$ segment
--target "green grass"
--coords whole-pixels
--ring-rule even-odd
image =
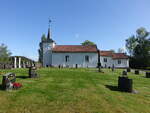
[[[150,79],[145,78],[144,75],[134,75],[133,73],[129,73],[129,78],[132,78],[134,83],[133,85],[134,89],[138,91],[138,94],[127,93],[118,91],[112,90],[106,87],[106,85],[111,86],[117,86],[118,76],[121,75],[122,70],[116,70],[115,72],[111,72],[111,70],[103,69],[104,73],[99,73],[94,69],[59,69],[52,68],[48,69],[42,69],[38,70],[40,77],[35,79],[25,78],[17,78],[17,82],[24,84],[22,88],[18,90],[8,91],[4,91],[0,90],[0,113],[150,113]],[[28,69],[16,69],[14,70],[0,70],[0,73],[15,72],[17,76],[28,76]],[[0,82],[2,78],[0,75]]]

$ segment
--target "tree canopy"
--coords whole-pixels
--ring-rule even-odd
[[[39,43],[39,47],[38,51],[39,55],[39,62],[42,63],[43,63],[43,42],[47,40],[46,36],[45,35],[44,33],[41,38],[41,42]]]
[[[142,28],[137,29],[136,33],[137,34],[130,37],[126,40],[126,47],[131,57],[131,62],[132,66],[136,68],[136,67],[140,68],[144,68],[150,66],[150,40],[149,36],[150,34],[145,28],[141,27]]]
[[[8,48],[5,44],[1,44],[0,47],[0,62],[4,62],[3,63],[9,62],[9,58],[11,54],[11,53],[8,49]]]
[[[86,40],[82,43],[80,44],[84,45],[97,45],[93,42],[88,40]]]

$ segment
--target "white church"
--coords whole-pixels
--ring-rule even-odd
[[[98,63],[98,57],[100,57],[101,66],[105,68],[111,67],[120,68],[128,68],[129,66],[129,59],[127,55],[123,53],[114,53],[111,51],[103,51],[98,49],[96,45],[89,45],[85,46],[81,45],[57,45],[53,39],[51,38],[50,29],[49,27],[48,32],[47,39],[42,43],[43,51],[43,66],[46,67],[52,66],[56,67],[60,66],[65,67],[77,67],[75,66],[82,67],[86,67],[93,68],[97,67]]]

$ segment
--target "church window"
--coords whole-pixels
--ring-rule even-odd
[[[85,61],[88,62],[89,62],[89,56],[85,56]]]
[[[65,61],[68,62],[69,62],[69,56],[67,56],[69,55],[65,56]]]
[[[107,58],[104,58],[104,62],[107,62]]]
[[[118,64],[121,64],[121,60],[118,60]]]

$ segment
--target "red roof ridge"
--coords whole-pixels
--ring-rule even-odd
[[[114,59],[128,59],[128,55],[127,57],[126,53],[116,53],[110,50],[101,50],[99,54],[101,55],[99,56],[112,57]]]
[[[95,52],[93,53],[97,52],[97,46],[95,45],[56,45],[53,49],[52,51],[55,52]]]
[[[57,46],[97,46],[95,45],[54,45]]]

